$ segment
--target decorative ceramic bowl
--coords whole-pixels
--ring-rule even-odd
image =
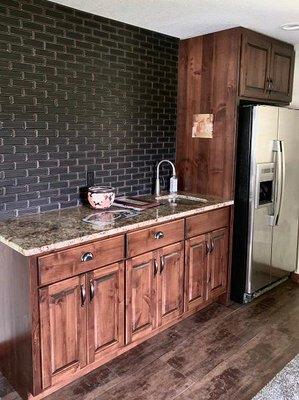
[[[93,208],[98,209],[105,209],[111,207],[115,199],[115,190],[113,187],[105,186],[93,186],[88,189],[88,199],[89,203]]]

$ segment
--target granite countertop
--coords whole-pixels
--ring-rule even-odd
[[[75,207],[56,211],[52,211],[44,213],[5,220],[0,222],[0,242],[12,248],[25,256],[30,256],[52,251],[106,237],[159,223],[168,221],[219,208],[233,204],[233,200],[226,200],[210,196],[187,194],[196,197],[207,199],[207,203],[185,204],[179,204],[174,207],[168,203],[154,208],[143,211],[128,219],[119,219],[105,229],[102,229],[82,221],[82,219],[92,214],[99,212],[99,210],[94,210],[86,206]]]

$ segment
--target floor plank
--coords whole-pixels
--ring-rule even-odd
[[[228,308],[219,304],[215,304],[154,337],[132,350],[46,398],[48,400],[173,400],[226,400],[230,399],[249,400],[289,362],[299,351],[299,286],[288,281],[246,306],[234,304]],[[0,399],[5,400],[21,400],[4,378],[0,378]]]

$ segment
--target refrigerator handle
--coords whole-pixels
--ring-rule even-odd
[[[274,207],[273,226],[277,226],[279,221],[280,214],[283,201],[284,190],[285,176],[285,164],[284,143],[280,140],[276,140],[274,143],[274,150],[277,154],[276,161],[276,189]]]

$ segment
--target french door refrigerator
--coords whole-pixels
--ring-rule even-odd
[[[232,266],[232,299],[239,302],[247,302],[280,282],[298,267],[299,188],[299,110],[279,107],[260,105],[243,105],[240,110],[236,174],[235,215]]]

